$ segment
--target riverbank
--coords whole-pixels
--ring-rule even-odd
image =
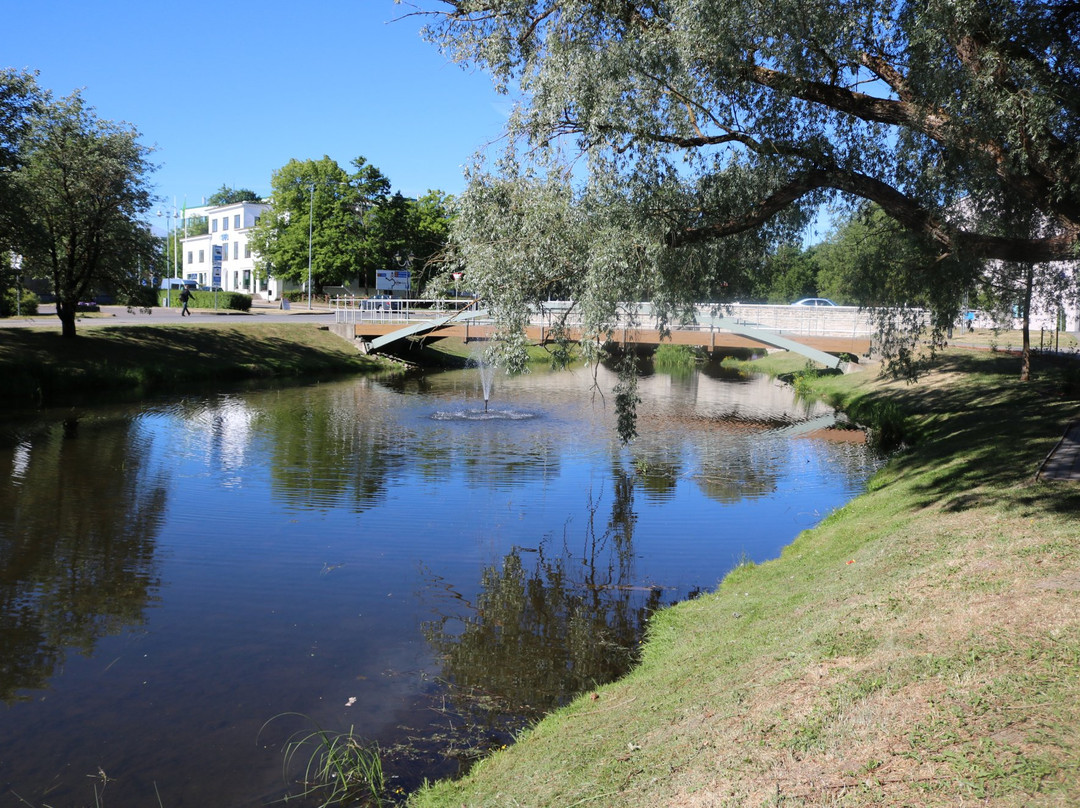
[[[390,361],[360,354],[352,345],[314,324],[301,322],[230,323],[228,318],[218,318],[205,324],[125,325],[83,329],[74,340],[64,340],[55,328],[0,328],[0,408],[7,409],[89,403],[107,397],[142,396],[177,390],[189,392],[191,387],[252,380],[309,379],[391,368]]]
[[[902,413],[907,445],[873,480],[866,493],[801,535],[774,562],[740,567],[726,577],[716,592],[663,611],[653,620],[641,663],[628,677],[588,693],[523,734],[516,745],[482,762],[463,781],[438,783],[412,796],[410,806],[572,806],[939,805],[1080,805],[1080,486],[1035,481],[1035,471],[1080,409],[1080,382],[1074,365],[1038,369],[1037,381],[1021,385],[1015,357],[950,349],[934,371],[915,384],[885,382],[868,373],[807,379],[804,387],[850,410]]]

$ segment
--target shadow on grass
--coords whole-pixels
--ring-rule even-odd
[[[48,406],[107,395],[129,393],[144,394],[163,390],[182,389],[192,385],[260,379],[317,378],[382,369],[385,365],[359,353],[346,341],[310,325],[272,324],[223,327],[175,326],[121,326],[92,330],[71,340],[62,338],[58,332],[15,329],[0,330],[0,369],[6,382],[0,390],[0,407]]]
[[[955,381],[947,386],[935,386],[930,378],[902,390],[893,389],[890,395],[906,413],[919,416],[918,450],[896,458],[897,471],[920,470],[924,482],[915,489],[924,507],[935,503],[950,511],[963,511],[1010,496],[1016,505],[1036,511],[1067,511],[1080,509],[1080,486],[1068,483],[1043,483],[1034,481],[1039,466],[1058,441],[1070,420],[1076,417],[1079,397],[1073,379],[1075,361],[1046,359],[1035,366],[1033,381],[1019,382],[1019,362],[1016,357],[952,352],[943,357],[936,370],[950,374]],[[936,470],[925,474],[927,466]]]

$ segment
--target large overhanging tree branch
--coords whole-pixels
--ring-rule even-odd
[[[757,204],[740,219],[752,225],[802,199],[795,191],[803,184],[877,202],[906,225],[928,232],[946,252],[966,252],[978,258],[1022,257],[1024,237],[1001,239],[996,222],[962,222],[950,212],[963,196],[1007,196],[1023,202],[1052,226],[1054,237],[1030,239],[1028,260],[1073,259],[1080,241],[1080,149],[1077,144],[1080,65],[1075,46],[1080,10],[1075,2],[959,0],[844,2],[810,5],[794,0],[729,4],[714,0],[604,0],[453,0],[432,5],[431,37],[457,59],[486,66],[503,88],[516,82],[524,94],[520,132],[538,144],[576,136],[584,149],[623,155],[629,171],[666,149],[672,160],[688,159],[702,173],[719,170],[718,150],[758,163],[802,153],[806,164],[794,167],[785,187],[762,187]],[[698,230],[698,237],[723,237],[734,220]],[[770,156],[752,144],[768,144]]]
[[[921,232],[946,251],[958,246],[967,254],[976,254],[984,258],[1023,262],[1042,262],[1058,260],[1075,248],[1075,236],[1068,234],[1038,238],[1024,237],[1009,238],[967,231],[935,216],[916,201],[875,178],[853,172],[817,169],[804,172],[766,197],[758,204],[737,216],[702,227],[689,227],[667,233],[666,243],[673,248],[724,237],[758,227],[812,191],[823,188],[841,191],[875,202],[896,221],[911,230]]]

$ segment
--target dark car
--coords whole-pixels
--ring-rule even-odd
[[[394,299],[391,295],[385,294],[378,294],[361,301],[361,308],[369,310],[397,311],[401,309],[402,303]]]

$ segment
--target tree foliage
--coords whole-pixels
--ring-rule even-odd
[[[316,286],[345,284],[356,279],[369,290],[375,287],[376,271],[411,264],[423,272],[442,255],[449,228],[449,198],[440,191],[431,191],[419,200],[411,200],[391,191],[391,181],[376,167],[361,156],[352,161],[353,173],[348,173],[326,155],[320,161],[291,161],[273,174],[270,212],[260,218],[250,238],[261,270],[293,282],[306,283],[310,226],[312,272]]]
[[[361,158],[353,162],[358,171],[351,176],[327,155],[320,160],[290,161],[272,175],[271,210],[261,216],[249,239],[258,257],[257,267],[277,277],[306,284],[310,256],[311,267],[315,285],[339,285],[361,274],[370,259],[362,244],[362,218],[365,205],[375,204],[385,198],[390,186],[380,172]]]
[[[620,164],[638,172],[672,154],[689,162],[688,176],[712,179],[698,188],[702,206],[679,213],[666,235],[670,244],[698,242],[756,226],[792,205],[818,202],[830,191],[876,201],[892,218],[926,234],[943,250],[1006,260],[1049,260],[1073,257],[1080,231],[1080,192],[1076,175],[1080,121],[1080,6],[1063,0],[933,0],[918,3],[872,0],[807,5],[799,0],[620,0],[452,0],[428,32],[457,59],[481,63],[504,88],[516,82],[527,95],[516,124],[535,144],[570,135],[589,152],[620,155]],[[949,216],[949,205],[967,195],[1014,198],[1054,223],[1053,232],[1037,235],[987,233]],[[754,205],[724,206],[748,191]],[[727,184],[714,199],[707,192]]]
[[[214,206],[219,206],[232,204],[242,202],[256,202],[260,201],[258,195],[253,191],[243,188],[232,188],[223,184],[218,190],[207,199],[207,205]]]
[[[819,296],[819,262],[816,248],[803,249],[793,244],[787,243],[778,245],[764,260],[755,280],[752,294],[753,298],[771,303],[790,303],[801,298]],[[827,295],[839,302],[834,295]]]
[[[573,257],[588,294],[614,302],[632,286],[630,299],[685,288],[694,292],[761,260],[763,246],[793,240],[819,206],[873,203],[908,231],[919,233],[935,257],[953,257],[922,278],[939,327],[951,322],[970,261],[996,259],[1026,263],[1075,258],[1080,233],[1080,5],[1066,0],[854,0],[813,4],[792,0],[448,0],[430,8],[429,38],[456,60],[486,68],[500,89],[521,93],[510,133],[534,155],[551,151],[588,168],[589,182],[576,201],[597,223],[575,224],[576,230],[595,232],[620,217],[626,248],[642,259],[624,273],[606,250]],[[525,214],[516,234],[500,221],[493,232],[520,242],[562,239],[566,230],[540,226],[547,213]],[[464,243],[492,239],[478,217],[463,216],[457,235]],[[977,217],[956,215],[963,198],[986,200]],[[620,215],[597,209],[599,179],[610,185],[603,193]],[[716,246],[750,233],[759,237],[735,250]],[[498,181],[475,173],[479,194],[491,193]],[[532,253],[564,250],[532,244]]]
[[[34,115],[39,112],[43,97],[36,81],[36,74],[8,69],[0,69],[0,252],[14,248],[18,232],[26,225],[22,218],[24,211],[19,203],[18,187],[15,181],[15,173],[23,158],[23,143],[28,134]]]
[[[138,142],[138,132],[128,125],[99,119],[78,92],[57,101],[44,94],[40,111],[34,115],[20,146],[20,165],[13,174],[22,224],[15,238],[15,248],[23,256],[25,274],[49,279],[64,337],[75,337],[75,316],[79,302],[100,291],[132,295],[145,280],[157,254],[157,242],[144,222],[153,201],[147,178],[153,167],[148,161],[149,149]]]

